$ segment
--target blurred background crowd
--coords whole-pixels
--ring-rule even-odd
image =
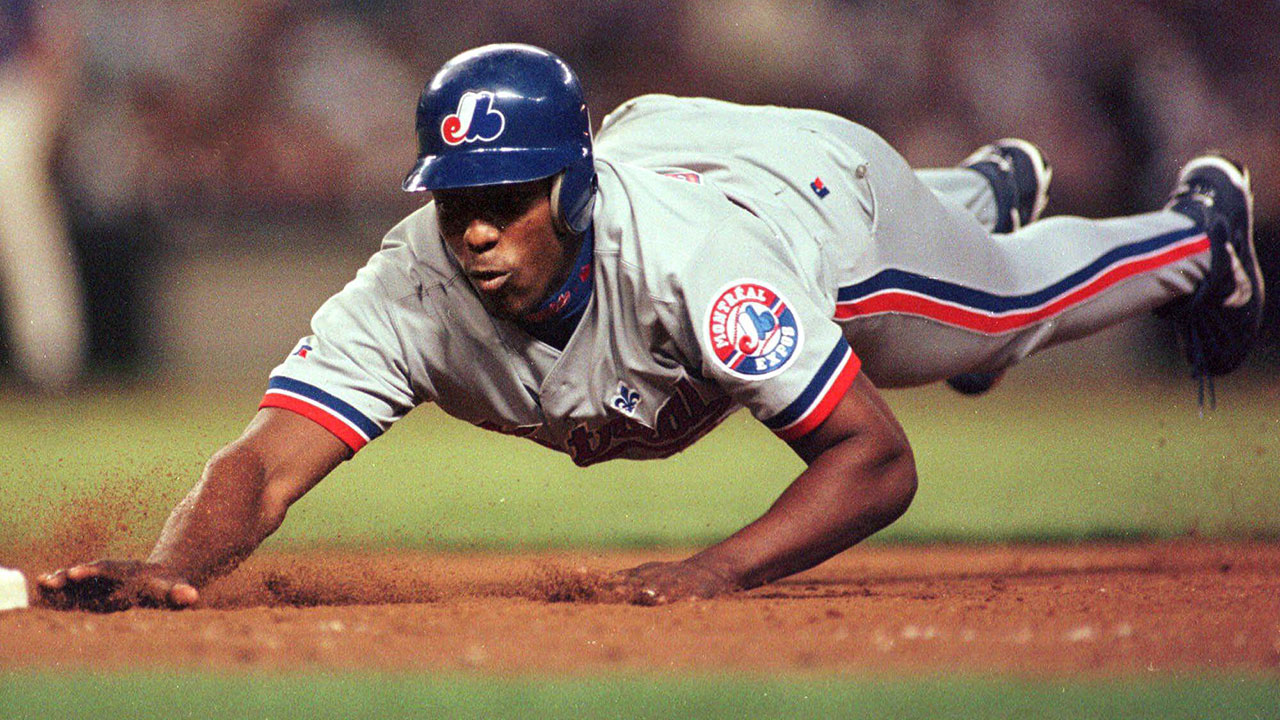
[[[310,255],[348,247],[357,258],[374,250],[382,232],[422,201],[397,190],[416,152],[412,114],[420,87],[442,62],[466,48],[494,41],[526,41],[559,53],[580,73],[596,120],[626,98],[645,92],[704,95],[745,102],[815,107],[844,115],[879,131],[916,166],[951,165],[990,139],[1014,134],[1038,142],[1056,167],[1050,214],[1116,215],[1153,209],[1163,203],[1181,163],[1208,146],[1244,159],[1253,169],[1265,266],[1279,288],[1280,147],[1280,1],[1191,0],[1145,3],[1108,0],[911,2],[750,0],[473,0],[464,4],[401,0],[205,0],[0,0],[0,238],[8,271],[0,277],[7,374],[44,387],[60,387],[83,374],[150,375],[184,353],[157,327],[177,283],[204,282],[204,303],[229,303],[216,271],[239,267],[233,260],[199,266],[214,274],[168,272],[193,257],[253,257],[264,281],[248,288],[265,308],[308,276]],[[1254,365],[1277,367],[1276,331]],[[253,333],[225,327],[221,348]],[[54,223],[15,220],[52,212]],[[45,298],[39,307],[25,307],[22,295]],[[282,355],[297,333],[269,349]]]

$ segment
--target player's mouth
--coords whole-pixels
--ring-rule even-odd
[[[488,270],[490,271],[472,271],[468,273],[474,287],[479,291],[486,293],[494,293],[504,285],[511,274],[509,271]]]

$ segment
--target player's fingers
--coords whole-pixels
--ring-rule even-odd
[[[137,590],[138,602],[141,606],[175,609],[185,608],[194,604],[199,598],[199,592],[190,584],[165,578],[150,578]]]
[[[129,607],[132,603],[127,586],[128,575],[121,563],[109,561],[96,561],[69,567],[41,578],[38,583],[43,599],[49,606],[60,609],[80,609],[101,612],[112,612]]]
[[[199,599],[199,593],[196,588],[186,583],[175,583],[169,591],[169,600],[172,607],[179,608],[183,608],[193,606]]]
[[[665,604],[667,600],[666,595],[655,587],[635,577],[622,577],[606,588],[601,594],[600,599],[605,602],[650,606]]]
[[[65,570],[66,578],[72,582],[80,582],[88,578],[99,576],[103,570],[97,562],[73,566]]]
[[[122,590],[120,583],[99,576],[91,576],[77,582],[68,582],[64,588],[47,591],[44,596],[51,606],[60,609],[75,609],[99,612],[114,612],[129,607],[131,602]]]
[[[601,583],[597,590],[595,597],[596,601],[604,603],[622,603],[626,601],[629,586],[623,580],[614,578]]]
[[[624,572],[619,572],[610,577],[598,587],[594,599],[597,602],[609,604],[636,604],[637,593],[642,591],[641,582],[637,579],[626,576]]]
[[[104,559],[87,563],[83,563],[67,568],[66,573],[67,579],[73,582],[79,582],[93,578],[101,578],[106,581],[119,582],[126,580],[136,569],[139,563]]]
[[[50,590],[54,591],[62,589],[66,583],[66,577],[65,570],[61,569],[53,572],[42,574],[37,577],[37,584],[43,590]]]
[[[668,600],[667,595],[654,588],[648,587],[639,587],[634,589],[629,598],[628,603],[643,606],[655,606],[667,604]]]

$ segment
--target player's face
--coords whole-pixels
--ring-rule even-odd
[[[541,301],[566,280],[576,250],[575,243],[557,235],[552,221],[549,196],[550,180],[542,180],[529,183],[436,191],[434,195],[438,220],[445,242],[461,265],[467,278],[488,311],[497,316],[516,320],[536,309]]]

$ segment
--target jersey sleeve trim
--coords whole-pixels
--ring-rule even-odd
[[[861,367],[860,361],[842,336],[838,342],[799,397],[783,410],[772,417],[764,420],[764,424],[784,440],[790,441],[801,437],[815,429],[828,417],[848,389]]]
[[[310,384],[282,376],[270,378],[269,385],[259,408],[274,407],[292,411],[318,423],[348,445],[353,451],[357,451],[382,433],[381,428],[351,405],[332,395]]]

